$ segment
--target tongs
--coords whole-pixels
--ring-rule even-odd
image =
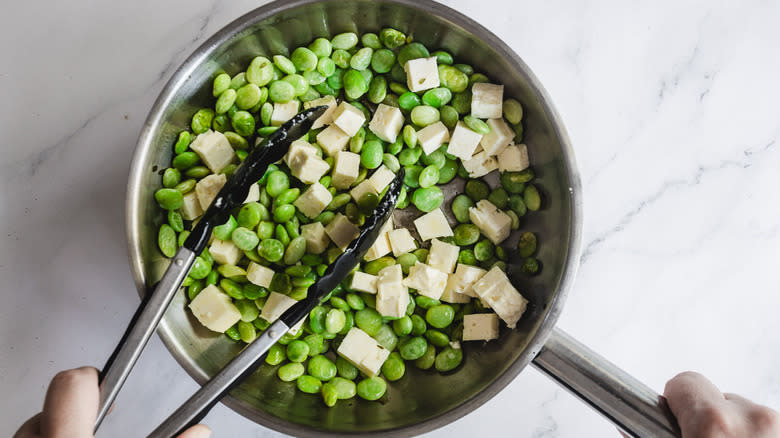
[[[326,107],[322,106],[309,109],[295,116],[256,147],[228,180],[175,255],[165,273],[152,292],[146,296],[131,320],[122,338],[100,373],[100,391],[99,408],[95,426],[97,430],[149,339],[156,329],[176,292],[189,272],[197,256],[205,249],[214,226],[224,223],[233,209],[239,206],[247,196],[251,185],[261,179],[270,164],[279,161],[286,154],[291,143],[309,131],[314,121],[325,112]],[[309,288],[307,297],[293,305],[156,429],[150,436],[169,437],[176,435],[203,418],[221,397],[255,371],[261,364],[268,350],[292,327],[304,318],[359,262],[376,239],[382,226],[391,214],[399,196],[403,175],[402,170],[391,183],[379,204],[360,230],[360,234],[328,268],[318,281]]]

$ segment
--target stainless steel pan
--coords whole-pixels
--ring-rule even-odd
[[[613,421],[619,427],[633,436],[680,436],[662,397],[554,327],[576,273],[580,250],[582,215],[581,187],[572,147],[561,121],[543,87],[519,56],[487,29],[454,10],[429,0],[333,0],[329,1],[297,0],[269,3],[232,22],[199,47],[174,74],[151,109],[140,136],[128,184],[127,227],[131,266],[139,292],[143,294],[159,277],[167,262],[156,248],[156,229],[165,219],[153,200],[153,193],[161,184],[160,171],[169,165],[174,137],[199,107],[211,104],[210,80],[220,68],[232,74],[243,69],[256,54],[288,53],[288,48],[306,44],[314,38],[346,31],[377,31],[386,25],[398,28],[429,47],[445,49],[507,87],[505,92],[524,104],[525,139],[546,200],[542,211],[524,218],[522,228],[537,232],[541,241],[539,256],[545,266],[537,277],[512,276],[515,283],[532,304],[515,330],[503,330],[500,339],[484,345],[465,343],[465,362],[455,374],[445,376],[410,368],[403,379],[389,386],[387,404],[352,400],[327,409],[319,398],[296,391],[294,385],[277,380],[273,367],[263,367],[222,402],[239,413],[263,425],[296,436],[367,434],[382,436],[416,435],[450,423],[489,400],[531,363]],[[200,326],[185,309],[186,295],[179,291],[158,330],[163,341],[179,363],[200,384],[215,374],[241,347]],[[450,195],[460,188],[451,185]]]

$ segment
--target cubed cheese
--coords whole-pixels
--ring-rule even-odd
[[[436,57],[431,57],[427,58],[418,58],[407,61],[404,67],[407,74],[407,86],[411,92],[416,92],[431,89],[439,86],[440,82]]]
[[[381,346],[370,336],[362,330],[356,327],[352,327],[349,331],[340,344],[337,353],[369,377],[374,377],[379,374],[382,365],[389,355],[390,351]]]
[[[426,241],[436,237],[440,237],[453,236],[453,231],[449,225],[445,216],[440,208],[436,209],[414,220],[414,224],[422,241]]]
[[[417,131],[418,141],[426,155],[430,154],[440,147],[445,142],[449,140],[449,132],[444,124],[440,121],[439,121]]]
[[[507,171],[512,172],[519,172],[529,167],[529,158],[527,148],[525,144],[521,144],[519,145],[508,145],[498,156],[498,161],[499,171],[503,172]]]
[[[390,217],[386,223],[385,223],[380,231],[379,235],[373,244],[369,249],[364,256],[364,260],[369,261],[375,260],[391,252],[391,247],[387,233],[393,229],[392,217]]]
[[[197,295],[188,306],[199,322],[210,330],[222,333],[239,321],[241,318],[241,314],[237,307],[233,304],[231,298],[217,287],[213,285],[209,285],[200,292]]]
[[[471,116],[482,119],[492,119],[501,118],[503,113],[503,85],[498,85],[486,83],[474,83],[472,87]]]
[[[376,193],[380,193],[392,182],[395,177],[394,173],[384,165],[382,165],[376,170],[368,180]]]
[[[444,291],[448,278],[447,274],[418,261],[410,268],[408,277],[402,281],[406,287],[416,289],[418,293],[427,297],[434,299],[439,299]]]
[[[337,103],[335,97],[331,95],[328,95],[321,98],[315,99],[304,103],[304,108],[307,109],[323,105],[328,107],[326,111],[312,124],[312,129],[318,129],[323,126],[331,124],[333,120],[333,113],[337,107]]]
[[[494,313],[488,313],[484,314],[470,314],[464,316],[463,327],[463,341],[482,340],[487,341],[497,339],[499,335],[499,325],[498,316]]]
[[[454,274],[449,274],[447,284],[444,291],[439,299],[440,301],[450,303],[468,303],[471,301],[471,297],[467,295],[454,291],[453,287],[453,283],[457,281]]]
[[[350,288],[362,292],[373,294],[377,294],[377,276],[358,271],[354,271],[350,286]]]
[[[263,266],[254,262],[250,262],[247,271],[247,280],[254,284],[265,288],[269,287],[274,274],[273,270],[265,266]]]
[[[517,322],[525,311],[527,306],[528,301],[515,289],[503,271],[499,267],[494,267],[473,285],[473,289],[480,298],[486,302],[507,325],[510,328],[514,328]]]
[[[460,293],[472,297],[478,297],[476,293],[473,290],[473,284],[484,276],[487,271],[481,268],[461,263],[457,265],[455,273],[451,275],[447,285],[452,288],[453,292]]]
[[[498,164],[494,156],[489,156],[487,152],[484,150],[474,155],[470,160],[462,161],[463,166],[468,173],[470,177],[475,178],[481,177],[489,173],[498,168]]]
[[[317,142],[322,148],[326,155],[331,156],[335,156],[339,151],[344,150],[351,137],[335,125],[331,125],[324,129],[316,136]]]
[[[183,205],[180,210],[182,215],[183,219],[188,220],[193,220],[201,216],[204,212],[203,208],[201,207],[200,202],[195,191],[191,191],[183,196]]]
[[[403,283],[403,277],[401,265],[396,264],[383,269],[378,273],[377,286],[377,290],[376,309],[381,315],[396,318],[404,316],[407,308],[410,302],[410,299],[407,287]]]
[[[342,101],[333,113],[333,124],[340,128],[346,134],[351,137],[357,134],[365,121],[366,118],[362,111],[345,101]]]
[[[246,204],[251,202],[255,202],[259,201],[260,193],[259,185],[256,183],[250,186],[248,194],[242,204]]]
[[[364,194],[368,193],[372,193],[377,194],[377,192],[372,185],[369,180],[364,180],[356,186],[350,190],[350,194],[355,202],[358,202]]]
[[[496,119],[491,119],[487,120],[487,123],[490,128],[490,132],[482,137],[480,144],[485,152],[490,156],[494,156],[498,155],[514,140],[515,134],[511,127],[501,118]]]
[[[339,151],[335,157],[332,175],[331,184],[338,189],[342,190],[350,187],[350,186],[357,178],[359,173],[360,157],[358,154],[347,151]]]
[[[290,169],[292,174],[302,182],[308,184],[312,184],[317,181],[330,170],[329,164],[322,159],[315,155],[308,155],[302,155],[300,160],[291,161]]]
[[[403,125],[404,119],[403,115],[400,109],[392,106],[385,105],[380,103],[377,108],[371,121],[369,124],[369,128],[376,136],[385,141],[391,143],[395,142],[400,131]]]
[[[399,228],[388,232],[388,237],[393,254],[396,258],[402,254],[410,252],[417,248],[416,243],[407,228]]]
[[[205,211],[219,192],[226,182],[228,178],[223,174],[212,174],[203,178],[196,184],[195,189],[201,208]]]
[[[232,265],[236,265],[243,255],[242,250],[237,247],[232,241],[225,241],[217,239],[214,239],[209,248],[209,252],[214,260],[216,262],[221,265],[225,264]]]
[[[306,316],[302,319],[286,332],[293,336],[297,336],[300,331],[303,327],[304,322],[306,321]]]
[[[348,246],[350,242],[356,238],[359,234],[359,228],[350,222],[348,218],[339,212],[330,223],[325,228],[326,233],[334,243],[337,246],[343,250]]]
[[[330,241],[325,230],[325,227],[319,222],[315,222],[301,226],[301,234],[306,241],[307,252],[315,254],[320,254],[325,251]]]
[[[268,297],[261,311],[260,316],[268,322],[273,323],[287,310],[294,305],[297,301],[286,295],[275,292],[271,292]]]
[[[469,207],[469,215],[470,219],[490,241],[497,245],[499,244],[509,236],[511,229],[511,218],[488,200],[484,199],[477,202],[476,207]]]
[[[459,121],[456,126],[452,134],[447,150],[448,153],[457,157],[463,160],[469,160],[473,155],[483,135],[472,130],[464,123]]]
[[[209,130],[204,133],[198,135],[190,145],[190,149],[194,151],[199,155],[201,159],[212,172],[218,173],[226,166],[232,162],[235,156],[234,151],[225,135],[220,132]]]
[[[278,102],[274,103],[274,108],[272,113],[271,122],[271,126],[279,126],[286,122],[298,113],[299,109],[300,101],[296,99],[293,99],[285,103],[280,103]]]
[[[292,142],[287,152],[283,158],[284,162],[289,166],[298,165],[304,160],[307,155],[317,155],[317,148],[306,141],[298,139]]]
[[[326,187],[317,181],[310,185],[293,203],[296,208],[307,217],[313,218],[320,214],[330,203],[332,201],[333,197]]]
[[[428,265],[442,272],[449,274],[454,272],[460,250],[458,246],[443,242],[437,239],[433,239],[431,245],[427,261]]]

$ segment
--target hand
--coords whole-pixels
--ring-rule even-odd
[[[34,416],[24,423],[16,433],[13,438],[33,438],[42,437],[51,438],[64,437],[71,438],[92,437],[96,420],[99,400],[98,379],[98,374],[96,369],[90,366],[59,372],[52,380],[47,391],[42,412]],[[204,425],[196,425],[181,434],[178,438],[207,438],[211,436],[211,430]]]
[[[780,437],[780,415],[772,409],[754,403],[738,395],[720,392],[716,386],[702,375],[692,372],[683,372],[667,382],[664,393],[671,411],[677,419],[681,429],[683,438],[731,438],[742,437],[761,438]]]

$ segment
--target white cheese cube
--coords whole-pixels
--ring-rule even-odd
[[[451,275],[448,281],[448,287],[452,287],[453,292],[463,294],[472,297],[478,297],[477,295],[473,290],[473,284],[484,276],[487,272],[487,271],[478,267],[464,264],[458,264],[455,273]]]
[[[497,339],[499,335],[499,325],[498,316],[494,313],[488,313],[484,314],[470,314],[464,316],[463,335],[463,341],[482,340],[487,341]]]
[[[291,174],[297,178],[302,182],[308,184],[312,184],[319,181],[320,178],[330,170],[329,164],[315,155],[299,155],[300,160],[292,160],[290,166]]]
[[[391,143],[395,142],[404,122],[404,118],[400,109],[380,103],[375,112],[369,125],[369,130],[382,140]]]
[[[507,171],[512,172],[518,172],[528,168],[530,164],[527,147],[524,143],[519,145],[508,145],[498,156],[498,161],[499,171],[503,172]]]
[[[296,336],[300,331],[303,327],[304,322],[306,321],[306,316],[302,319],[286,332],[293,336]]]
[[[322,148],[325,154],[329,156],[335,156],[339,151],[344,150],[351,137],[347,134],[336,125],[330,125],[319,133],[316,137],[317,142]]]
[[[199,134],[191,144],[190,148],[199,155],[201,159],[212,172],[219,173],[222,169],[233,161],[235,154],[227,138],[220,132],[209,130],[204,133]]]
[[[416,92],[431,89],[439,86],[440,82],[436,57],[431,57],[427,58],[420,58],[407,61],[404,67],[407,74],[407,86],[411,92]]]
[[[374,377],[379,374],[382,365],[389,355],[390,351],[381,346],[370,336],[362,330],[354,326],[346,335],[338,348],[337,353],[369,377]]]
[[[319,106],[328,106],[327,110],[312,124],[312,129],[318,129],[323,126],[331,124],[333,121],[333,113],[337,107],[337,103],[335,97],[331,95],[328,95],[323,97],[309,101],[304,103],[304,108],[307,109]]]
[[[325,186],[318,182],[314,182],[293,202],[294,206],[302,213],[308,217],[313,218],[320,214],[329,204],[332,201],[333,197]]]
[[[402,281],[406,287],[416,289],[418,293],[433,299],[439,299],[444,291],[448,278],[447,274],[418,261],[410,268],[408,277]]]
[[[368,180],[376,193],[380,193],[392,182],[395,177],[394,173],[384,165],[382,165],[376,170]]]
[[[490,156],[494,156],[498,155],[514,140],[515,134],[511,127],[501,118],[496,119],[491,119],[487,120],[487,123],[490,128],[490,132],[482,137],[480,144],[485,152]]]
[[[471,301],[471,297],[467,295],[454,291],[453,287],[453,283],[457,281],[454,274],[449,275],[447,284],[444,291],[439,299],[440,301],[450,303],[468,303]]]
[[[489,173],[498,168],[497,160],[493,156],[489,156],[486,150],[478,153],[468,160],[461,162],[471,178],[476,178],[481,177]]]
[[[297,301],[283,294],[275,292],[271,292],[268,297],[261,311],[260,316],[268,322],[273,323],[287,310],[294,305]]]
[[[356,186],[350,191],[350,195],[351,195],[355,202],[358,202],[365,193],[371,193],[378,194],[369,180],[364,180]]]
[[[228,178],[223,174],[212,174],[203,178],[197,182],[195,189],[201,208],[205,211],[212,202],[226,182]]]
[[[209,285],[200,292],[192,301],[188,306],[194,315],[203,326],[213,331],[223,333],[241,319],[241,314],[237,307],[232,303],[231,298],[217,287],[213,285]]]
[[[377,294],[377,276],[358,271],[354,271],[350,286],[350,288],[363,292],[373,294]]]
[[[375,260],[391,252],[391,247],[387,233],[393,229],[392,217],[390,217],[386,223],[385,223],[380,231],[379,235],[373,245],[369,249],[364,256],[364,260],[369,261]]]
[[[396,258],[402,254],[410,252],[416,249],[417,247],[415,240],[411,235],[408,229],[404,228],[398,228],[387,233],[388,237],[393,254]]]
[[[431,245],[427,261],[427,264],[433,268],[445,273],[449,274],[454,272],[460,250],[458,246],[443,242],[437,239],[433,239]]]
[[[501,118],[503,113],[503,92],[504,86],[486,83],[473,83],[472,88],[471,116],[482,119],[492,119]]]
[[[306,141],[298,139],[292,142],[287,152],[283,158],[284,162],[290,167],[294,165],[300,165],[307,155],[317,155],[317,148]]]
[[[351,137],[357,134],[365,121],[366,118],[363,112],[354,106],[345,101],[342,101],[333,113],[333,124],[337,126],[345,133]]]
[[[350,242],[358,236],[360,232],[358,227],[351,223],[347,217],[340,213],[338,213],[330,223],[325,228],[326,233],[334,243],[337,246],[343,250],[348,246]]]
[[[423,242],[436,237],[454,236],[453,231],[449,225],[447,220],[441,209],[438,208],[414,220],[414,224]]]
[[[447,152],[463,160],[469,160],[473,155],[483,136],[483,135],[472,130],[464,123],[459,121],[454,130],[450,141],[448,145]]]
[[[209,248],[209,252],[214,260],[216,262],[221,265],[225,264],[232,265],[236,265],[243,255],[242,250],[237,247],[232,241],[225,241],[217,239],[214,239]]]
[[[440,147],[443,143],[449,140],[449,132],[444,124],[440,121],[432,124],[416,132],[417,134],[419,143],[426,155],[430,154]]]
[[[260,196],[260,192],[259,185],[256,183],[250,186],[248,194],[242,204],[246,204],[251,202],[255,202],[259,201]]]
[[[490,241],[497,245],[507,238],[511,231],[511,218],[488,200],[484,199],[477,202],[476,207],[469,207],[469,216],[471,220]]]
[[[325,251],[330,241],[325,230],[325,227],[319,222],[314,222],[312,223],[301,226],[301,234],[306,241],[306,247],[308,252],[315,254],[320,254]]]
[[[514,287],[501,269],[497,267],[493,267],[492,269],[473,285],[473,289],[479,297],[493,309],[509,328],[514,328],[517,322],[525,311],[528,302]]]
[[[332,174],[331,183],[335,188],[342,190],[348,188],[357,178],[359,173],[360,157],[358,154],[347,151],[339,151],[335,157],[333,170]]]
[[[254,284],[265,288],[269,287],[274,274],[273,270],[265,266],[258,264],[254,262],[250,262],[248,267],[246,276],[248,281]]]
[[[274,103],[274,108],[272,113],[271,122],[271,126],[279,126],[288,121],[299,112],[300,101],[296,99],[293,99],[285,103],[280,103],[278,102]]]
[[[376,309],[381,315],[396,318],[404,316],[407,308],[410,302],[410,299],[407,287],[403,283],[403,277],[401,265],[396,264],[383,269],[378,273]]]
[[[183,219],[188,220],[193,220],[201,216],[204,212],[203,208],[201,207],[200,202],[195,191],[191,191],[183,196],[183,204],[180,210],[182,215]]]

